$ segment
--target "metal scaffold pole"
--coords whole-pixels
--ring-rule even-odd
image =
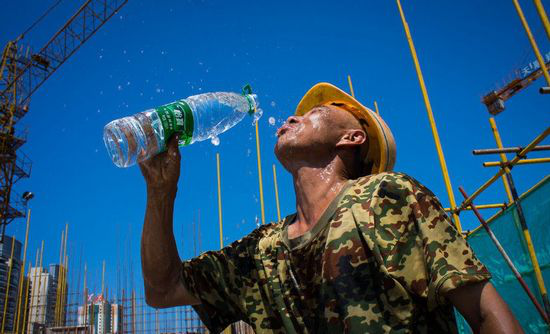
[[[540,66],[542,70],[548,86],[550,86],[550,76],[547,67],[545,66],[545,62],[540,52],[536,42],[519,3],[518,0],[513,0],[514,5],[529,40],[537,59]]]
[[[533,1],[536,7],[538,13],[545,29],[547,37],[550,41],[550,23],[547,15],[541,0],[535,0]]]
[[[261,214],[262,224],[265,224],[265,213],[264,198],[263,191],[262,170],[261,165],[260,144],[259,131],[258,126],[259,120],[255,120],[255,131],[256,143],[257,157],[258,173],[259,185],[259,189],[261,209]],[[254,113],[256,113],[257,112],[255,103],[254,105]]]
[[[349,74],[347,77],[350,90],[350,92],[353,98],[355,98],[355,96],[352,83],[351,77]]]
[[[501,149],[503,148],[502,140],[501,139],[500,134],[496,125],[495,119],[492,117],[490,117],[489,120],[494,138],[498,148]],[[508,204],[513,202],[513,198],[510,190],[510,186],[507,179],[505,175],[501,175],[502,179],[507,196],[508,200]],[[507,159],[506,154],[502,153],[500,154],[501,162],[506,163],[507,163]],[[508,169],[504,172],[509,173]]]
[[[216,154],[217,177],[218,202],[219,224],[219,226],[220,249],[222,249],[224,245],[223,240],[223,232],[222,213],[222,209],[221,190],[221,186],[220,165],[220,160],[219,153]]]
[[[27,310],[30,309],[28,301],[29,301],[29,296],[28,296],[30,288],[30,277],[27,278],[27,283],[25,293],[25,303],[23,312],[22,327],[22,333],[26,333],[27,315]],[[32,264],[29,264],[27,273],[30,273],[31,265]]]
[[[278,187],[276,169],[275,164],[273,164],[272,167],[273,167],[273,171],[274,187],[276,203],[277,213],[277,221],[281,221],[280,205],[279,198]]]
[[[16,331],[14,332],[19,333],[19,320],[22,294],[23,290],[24,276],[26,264],[26,257],[28,241],[29,228],[30,224],[31,209],[29,208],[27,212],[27,219],[25,237],[22,266],[21,267],[21,273],[19,282],[18,287],[19,291],[18,292],[18,300],[16,308],[16,326],[15,324]],[[26,299],[26,294],[25,297]]]
[[[453,211],[452,217],[455,224],[460,233],[462,229],[459,217],[454,211],[456,204],[447,167],[435,121],[433,114],[431,105],[423,77],[419,62],[409,28],[409,27],[399,0],[396,0],[402,21],[409,46],[414,63],[417,75],[422,93],[426,108],[435,144],[439,159],[440,165],[442,172],[449,199],[450,206]]]

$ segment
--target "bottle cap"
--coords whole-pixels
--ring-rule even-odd
[[[251,84],[247,84],[243,87],[242,91],[242,95],[246,97],[249,107],[248,113],[251,115],[255,113],[256,111],[256,104],[253,96],[252,89],[250,85]]]

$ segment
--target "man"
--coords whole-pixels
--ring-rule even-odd
[[[180,164],[177,140],[171,139],[167,152],[140,165],[147,184],[147,206],[142,238],[142,265],[147,303],[155,308],[192,304],[209,330],[217,333],[233,322],[243,319],[259,333],[450,333],[457,332],[453,306],[461,312],[476,333],[522,333],[517,321],[489,281],[490,275],[452,224],[431,192],[409,176],[391,172],[395,159],[395,147],[392,134],[381,118],[344,92],[329,84],[322,83],[313,87],[303,98],[296,111],[277,132],[276,157],[292,175],[296,194],[296,212],[280,222],[263,226],[220,251],[207,252],[196,258],[182,263],[178,255],[172,228],[172,218]]]

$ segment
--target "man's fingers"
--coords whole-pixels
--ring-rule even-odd
[[[170,139],[168,143],[168,147],[167,149],[169,157],[169,159],[173,160],[177,160],[179,153],[178,145],[179,141],[179,136],[177,135],[173,135]]]

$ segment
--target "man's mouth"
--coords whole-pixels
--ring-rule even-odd
[[[288,131],[291,127],[290,125],[286,124],[284,124],[284,125],[280,127],[277,131],[277,137],[279,137],[281,136]]]

